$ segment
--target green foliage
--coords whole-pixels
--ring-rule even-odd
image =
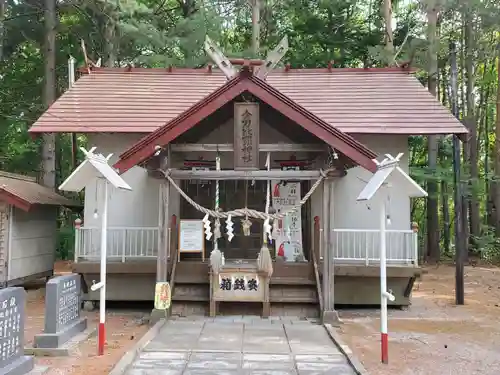
[[[75,231],[73,226],[69,225],[65,225],[60,227],[57,234],[57,242],[56,253],[57,259],[64,260],[71,260],[74,258],[75,236]]]

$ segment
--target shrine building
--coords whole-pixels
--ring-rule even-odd
[[[375,305],[380,303],[378,210],[371,208],[378,202],[356,202],[357,197],[378,166],[373,160],[403,153],[399,166],[409,173],[409,136],[416,135],[467,134],[466,128],[425,89],[410,70],[401,68],[344,69],[329,67],[313,69],[275,68],[283,52],[263,60],[226,59],[215,47],[207,51],[215,63],[198,69],[171,68],[84,68],[78,80],[31,126],[30,133],[83,133],[102,155],[112,153],[111,162],[133,190],[109,192],[107,251],[107,300],[155,300],[155,285],[169,282],[172,295],[171,314],[235,314],[289,315],[311,317],[333,314],[337,305]],[[390,222],[386,229],[388,287],[396,297],[393,304],[410,305],[412,285],[419,272],[419,234],[411,220],[412,201],[404,190],[393,189],[386,206]],[[74,272],[83,276],[84,300],[99,301],[99,293],[90,291],[92,280],[99,280],[101,191],[98,182],[86,186],[83,224],[76,229]]]

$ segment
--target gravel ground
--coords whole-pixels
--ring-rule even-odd
[[[439,267],[427,268],[428,273],[414,286],[412,305],[408,310],[389,310],[389,365],[380,364],[380,329],[379,310],[344,310],[339,313],[344,323],[340,329],[343,338],[365,366],[371,375],[393,374],[402,375],[429,375],[433,374],[446,375],[496,375],[500,374],[500,268],[466,267],[465,286],[465,306],[454,306],[455,283],[453,266],[443,265]]]
[[[110,304],[107,314],[107,338],[104,356],[97,356],[97,336],[92,337],[81,343],[72,356],[68,357],[36,357],[35,361],[37,365],[42,365],[51,367],[46,375],[104,375],[109,373],[112,368],[120,359],[145,333],[149,328],[142,317],[151,311],[151,306],[140,305],[129,308],[120,308],[115,305]],[[44,310],[45,304],[44,300],[45,290],[43,282],[27,286],[27,295],[25,333],[25,345],[30,347],[36,334],[42,332],[44,323]],[[82,313],[87,317],[89,327],[97,327],[99,319],[98,311]],[[55,272],[62,273],[67,272],[67,265],[57,264]]]

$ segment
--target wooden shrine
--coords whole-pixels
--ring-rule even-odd
[[[84,220],[75,225],[75,260],[71,269],[82,276],[83,301],[95,304],[100,299],[92,283],[99,279],[101,257],[106,265],[106,301],[156,301],[153,320],[170,315],[240,314],[335,318],[335,305],[372,305],[380,303],[378,288],[380,255],[378,213],[369,207],[380,204],[380,196],[367,203],[356,202],[356,194],[377,170],[376,152],[396,154],[408,148],[408,135],[436,133],[435,123],[420,120],[438,116],[442,134],[465,134],[467,130],[443,108],[438,111],[432,97],[424,98],[425,93],[407,68],[337,68],[333,62],[314,68],[295,67],[288,62],[277,68],[288,48],[286,36],[265,59],[227,58],[208,37],[204,49],[213,62],[197,68],[164,67],[152,68],[135,67],[103,68],[88,65],[75,85],[32,126],[31,133],[64,132],[92,133],[92,143],[107,153],[119,153],[112,167],[133,188],[133,192],[116,192],[109,200],[109,222],[106,242],[100,240],[101,220],[105,200],[96,198],[101,190],[94,181],[85,190]],[[387,207],[393,218],[387,241],[387,289],[392,290],[398,305],[410,305],[412,286],[419,274],[419,234],[410,228],[412,204],[404,191],[395,191]],[[413,116],[408,116],[408,104],[421,100]],[[102,91],[100,102],[90,99],[88,92]],[[374,82],[383,89],[375,99],[372,94]],[[401,169],[409,171],[408,157],[401,159]],[[67,122],[56,120],[62,109]],[[98,118],[90,114],[96,111],[103,114]],[[393,94],[403,90],[403,97]]]

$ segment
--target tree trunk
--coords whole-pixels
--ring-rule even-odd
[[[261,21],[260,17],[261,3],[262,0],[252,0],[252,51],[255,58],[259,58],[260,48],[260,35]]]
[[[56,4],[56,0],[45,0],[44,20],[45,22],[45,72],[44,103],[47,109],[56,99],[56,48],[55,44],[56,40],[56,25],[57,21]],[[56,136],[53,134],[43,134],[42,158],[41,175],[41,183],[46,186],[55,190],[56,186]]]
[[[432,179],[427,182],[428,199],[427,200],[427,241],[428,261],[433,262],[438,262],[440,258],[439,235],[438,208],[438,185],[436,181]],[[428,46],[428,89],[431,94],[436,96],[437,90],[438,59],[438,35],[437,30],[438,10],[434,0],[429,0],[427,11],[427,16],[428,26],[427,30]],[[438,140],[438,136],[428,136],[428,167],[431,173],[435,173],[437,168]]]
[[[467,84],[466,89],[466,106],[467,118],[466,123],[470,131],[467,143],[468,149],[468,162],[470,174],[470,179],[469,186],[471,194],[469,197],[469,214],[470,234],[474,237],[480,236],[480,218],[479,203],[477,191],[478,177],[479,172],[478,169],[477,131],[477,125],[474,112],[475,103],[474,92],[474,61],[473,56],[474,50],[474,29],[472,9],[466,9],[465,14],[465,72]]]
[[[492,183],[490,176],[490,154],[491,156],[490,143],[489,110],[488,106],[490,102],[491,87],[489,83],[485,88],[485,92],[481,91],[482,97],[479,108],[481,109],[480,124],[482,125],[483,133],[483,139],[485,147],[484,154],[484,179],[485,195],[487,200],[486,205],[486,214],[483,219],[485,224],[490,227],[495,227],[495,219],[493,216],[494,208],[494,201]],[[490,68],[492,73],[496,70],[494,59]],[[484,77],[486,76],[486,63],[485,65],[485,70],[483,74],[483,82],[485,81]]]
[[[464,242],[465,249],[468,249],[468,241],[470,232],[468,223],[469,215],[469,201],[468,197],[471,185],[462,183],[462,180],[469,180],[470,174],[470,167],[469,163],[470,157],[468,140],[467,139],[460,143],[462,148],[461,153],[462,160],[460,164],[461,168],[461,178],[460,182],[461,186],[461,211],[462,229],[461,238]],[[467,82],[465,70],[466,62],[465,35],[466,28],[464,12],[462,8],[462,23],[460,29],[460,57],[458,61],[459,66],[457,72],[457,102],[458,114],[457,119],[466,119],[467,115],[466,110],[466,88]],[[465,120],[463,125],[467,126],[467,122]],[[458,100],[458,95],[461,99]]]
[[[498,81],[496,104],[495,138],[494,157],[495,187],[494,194],[495,223],[496,236],[500,238],[500,183],[498,179],[500,175],[500,44],[497,48],[498,55],[497,57],[497,83]]]
[[[442,222],[443,238],[443,250],[445,255],[449,255],[450,253],[451,236],[450,225],[449,195],[448,186],[449,182],[441,179],[441,192],[442,212],[442,216],[443,224]],[[447,86],[446,72],[443,68],[440,76],[441,88],[441,101],[443,106],[447,106]],[[446,163],[447,155],[443,155],[441,159],[442,165]],[[442,136],[440,141],[443,146],[446,142],[446,137]]]
[[[4,22],[6,10],[6,0],[0,0],[0,63],[3,59],[3,50],[5,35],[5,27]]]
[[[114,67],[117,59],[116,46],[116,39],[117,17],[117,9],[112,5],[108,5],[104,7],[104,12],[107,13],[104,28],[105,48],[105,57],[104,66],[109,67]]]
[[[394,61],[394,48],[393,41],[392,18],[392,4],[391,0],[383,0],[382,6],[382,10],[385,27],[384,42],[387,61],[389,66],[393,65]]]

